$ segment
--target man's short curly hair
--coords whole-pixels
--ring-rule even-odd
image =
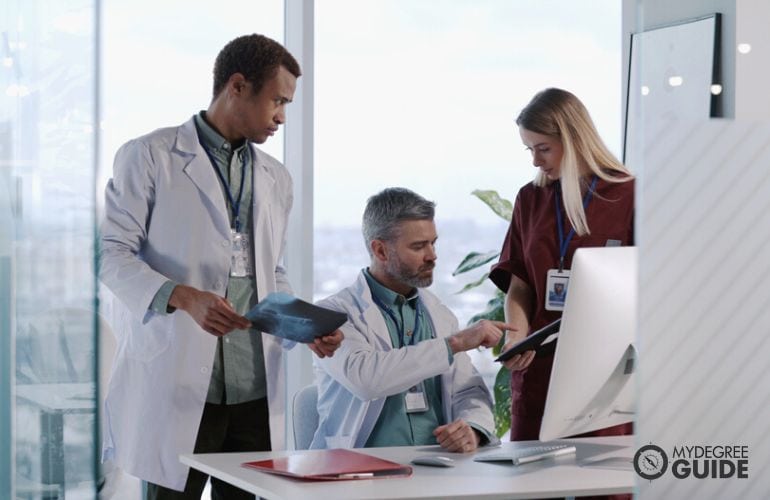
[[[254,93],[259,92],[266,81],[275,76],[280,66],[284,66],[288,71],[296,77],[301,75],[300,66],[294,57],[279,43],[258,33],[239,37],[231,41],[221,50],[216,59],[213,74],[213,96],[216,97],[222,90],[231,76],[236,73],[240,73],[252,84]]]

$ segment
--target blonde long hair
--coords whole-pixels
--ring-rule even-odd
[[[598,177],[609,182],[625,182],[633,179],[633,175],[608,149],[600,137],[587,110],[581,101],[570,92],[556,88],[548,88],[536,94],[515,120],[517,125],[532,132],[558,138],[562,144],[563,154],[561,165],[561,184],[562,200],[569,220],[578,235],[590,234],[582,201],[580,169],[582,164],[586,166]],[[546,176],[540,171],[534,181],[535,186],[544,187],[549,182]]]

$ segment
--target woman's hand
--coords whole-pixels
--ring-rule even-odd
[[[524,281],[513,274],[507,292],[504,306],[507,323],[515,326],[516,330],[507,330],[506,335],[506,342],[501,352],[504,352],[525,338],[529,330],[529,319],[531,315],[534,293]],[[535,356],[535,351],[531,350],[514,356],[503,363],[506,368],[513,371],[526,369],[532,362]]]

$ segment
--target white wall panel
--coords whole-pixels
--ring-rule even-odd
[[[669,471],[652,482],[640,479],[640,498],[769,498],[770,478],[764,473],[770,460],[770,376],[767,369],[770,358],[770,135],[770,124],[742,121],[715,120],[700,122],[677,122],[659,123],[656,130],[650,130],[639,184],[638,237],[640,252],[640,393],[637,440],[640,445],[653,442],[669,454]],[[672,447],[685,445],[747,445],[749,449],[749,479],[678,479],[671,474]]]

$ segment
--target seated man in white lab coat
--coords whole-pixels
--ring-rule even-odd
[[[465,352],[480,346],[490,347],[497,344],[504,330],[513,328],[503,323],[483,320],[459,332],[457,318],[432,294],[424,289],[432,283],[437,234],[434,222],[434,204],[406,188],[389,188],[369,198],[363,218],[363,235],[372,260],[351,286],[320,302],[321,306],[347,313],[349,320],[341,329],[346,340],[332,358],[314,360],[319,390],[319,425],[310,448],[335,448],[426,445],[439,444],[449,452],[470,452],[485,444],[499,442],[494,433],[491,395]]]

